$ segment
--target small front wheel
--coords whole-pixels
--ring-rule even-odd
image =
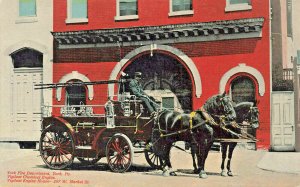
[[[154,169],[161,169],[164,163],[164,161],[158,156],[153,152],[152,148],[152,144],[150,141],[146,146],[145,152],[144,152],[147,163]]]
[[[133,160],[133,155],[134,153],[132,144],[130,140],[126,135],[122,134],[115,134],[108,142],[106,148],[106,154],[108,165],[112,171],[120,173],[124,172],[128,170],[132,164]]]

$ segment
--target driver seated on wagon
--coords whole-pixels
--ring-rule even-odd
[[[134,79],[132,79],[129,83],[129,89],[131,93],[132,94],[134,95],[145,104],[150,114],[150,117],[155,117],[157,114],[155,105],[157,104],[151,98],[151,97],[146,94],[143,90],[142,86],[140,82],[142,74],[141,72],[135,72]]]

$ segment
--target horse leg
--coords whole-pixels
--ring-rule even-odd
[[[207,178],[207,175],[204,169],[205,167],[205,161],[208,155],[208,153],[212,144],[212,143],[207,144],[206,140],[205,139],[205,143],[201,143],[199,146],[198,157],[198,165],[199,177],[201,178],[205,178],[203,179]]]
[[[196,162],[196,152],[198,151],[197,148],[197,144],[193,143],[191,143],[191,152],[193,161],[194,173],[199,173],[199,172]]]
[[[221,144],[222,160],[221,168],[222,172],[221,170],[221,176],[225,176],[223,177],[227,176],[225,171],[224,168],[225,162],[227,151],[228,143],[223,142],[219,143]]]
[[[170,150],[172,146],[172,143],[168,143],[166,146],[165,144],[164,153],[162,156],[162,159],[166,162],[163,165],[163,176],[176,176],[176,174],[173,170],[172,172],[172,166],[170,160]]]
[[[176,171],[173,171],[170,158],[171,157],[170,152],[172,145],[171,145],[169,149],[167,150],[169,150],[167,154],[168,155],[167,158],[167,162],[166,163],[169,169],[169,175],[172,176],[176,176],[178,175],[174,172]]]
[[[227,167],[228,173],[227,171],[228,176],[233,176],[230,166],[232,157],[233,151],[237,144],[236,142],[232,142],[234,143],[229,143],[229,149],[228,158]]]
[[[211,138],[206,144],[205,147],[204,157],[202,161],[203,169],[204,173],[204,177],[200,177],[203,178],[207,178],[207,176],[205,170],[205,163],[208,156],[208,154],[212,145],[213,145],[213,142]]]
[[[200,178],[207,178],[206,174],[204,170],[203,162],[204,156],[204,145],[203,147],[202,142],[199,146],[198,144],[198,148],[196,153],[197,157],[198,169],[199,173],[198,173]]]
[[[204,125],[202,131],[202,135],[200,132],[199,136],[200,135],[199,137],[203,137],[198,140],[199,148],[200,152],[199,157],[201,158],[197,160],[200,161],[200,165],[198,161],[198,163],[200,171],[199,176],[201,178],[207,178],[207,175],[204,169],[205,165],[205,162],[208,155],[208,153],[213,143],[213,130],[210,126],[206,125]]]

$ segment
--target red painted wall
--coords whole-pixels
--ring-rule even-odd
[[[265,21],[262,30],[262,37],[260,38],[220,41],[189,43],[179,43],[171,45],[188,55],[193,61],[198,69],[202,82],[202,94],[201,98],[196,98],[194,87],[193,90],[193,108],[196,109],[203,105],[206,99],[219,92],[219,85],[221,78],[225,73],[239,64],[243,63],[256,69],[263,75],[266,86],[265,88],[266,92],[262,97],[257,93],[257,98],[260,102],[258,106],[260,111],[260,126],[257,132],[257,137],[259,141],[257,145],[259,149],[268,149],[270,144],[270,68],[269,15],[269,0],[252,0],[252,10],[225,13],[225,8],[226,0],[193,0],[194,15],[190,16],[185,16],[169,17],[169,0],[151,0],[150,4],[148,0],[139,0],[139,19],[130,21],[115,21],[114,17],[116,13],[115,6],[115,0],[88,0],[88,14],[89,22],[86,24],[66,24],[65,21],[67,13],[66,1],[54,0],[54,26],[53,30],[57,32],[79,30],[85,30],[142,26],[163,25],[196,22],[209,22],[219,20],[226,20],[259,17],[264,17]],[[118,60],[116,56],[117,50],[107,49],[100,49],[112,52],[100,52],[99,49],[92,48],[90,49],[65,49],[63,50],[55,49],[54,66],[54,78],[53,82],[57,82],[66,74],[76,71],[87,76],[91,80],[108,80],[111,72]],[[107,85],[99,85],[94,87],[94,99],[86,104],[104,104],[107,98]],[[130,47],[123,50],[122,56],[124,56],[136,47]],[[58,102],[54,98],[54,104],[65,104],[63,91],[62,101]],[[98,60],[98,56],[104,56],[104,60]]]
[[[67,0],[54,0],[54,26],[53,30],[56,32],[67,31],[112,28],[118,28],[140,26],[146,26],[161,25],[197,22],[207,22],[219,20],[227,20],[256,17],[266,17],[268,22],[269,6],[269,0],[252,0],[252,10],[250,11],[225,12],[226,0],[193,0],[194,15],[188,16],[176,16],[170,17],[168,16],[169,10],[169,0],[151,0],[151,4],[149,0],[138,0],[138,10],[139,18],[138,20],[122,21],[115,21],[114,18],[116,15],[116,0],[88,0],[88,23],[82,24],[66,24],[65,20],[67,17]]]

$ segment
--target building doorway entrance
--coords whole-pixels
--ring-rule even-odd
[[[147,54],[143,55],[137,58],[123,70],[125,72],[131,76],[133,76],[135,72],[142,72],[142,83],[144,90],[171,90],[177,97],[181,106],[184,111],[192,111],[192,83],[191,78],[186,69],[180,62],[173,58],[167,55],[158,53],[151,54],[153,55]]]

